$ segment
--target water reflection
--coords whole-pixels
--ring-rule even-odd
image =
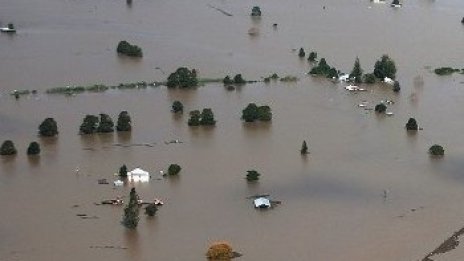
[[[129,256],[128,259],[131,260],[140,260],[143,255],[143,248],[139,247],[141,243],[139,239],[140,236],[137,230],[138,229],[125,229],[124,233],[123,231],[124,236],[124,240],[125,244],[128,248],[126,252],[127,252]]]

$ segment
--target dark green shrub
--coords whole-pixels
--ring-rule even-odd
[[[31,142],[28,147],[27,151],[27,155],[36,155],[40,154],[41,148],[40,150],[40,145],[36,142]]]
[[[259,173],[255,170],[248,170],[246,176],[246,180],[250,182],[254,181],[258,181],[261,174]]]
[[[375,112],[380,113],[385,113],[387,108],[387,106],[385,104],[381,103],[380,103],[376,105],[375,108]]]
[[[17,151],[15,147],[14,144],[11,140],[8,140],[4,141],[0,148],[0,155],[14,155],[18,152]]]
[[[153,203],[149,204],[146,208],[145,206],[145,214],[151,217],[153,217],[156,213],[158,211],[158,207]]]
[[[42,136],[48,137],[52,137],[58,134],[58,129],[56,121],[52,118],[46,118],[39,126],[39,135]]]
[[[190,70],[189,69],[184,67],[179,67],[175,72],[170,74],[167,80],[167,87],[172,88],[178,87],[183,88],[185,88],[194,87],[198,85],[198,81],[197,77],[196,72],[194,69]]]
[[[235,82],[227,75],[223,80],[223,82],[225,85],[232,84]]]
[[[121,166],[118,172],[119,177],[123,178],[127,178],[127,172],[128,174],[127,167],[125,164]]]
[[[131,131],[131,118],[127,111],[121,111],[118,117],[116,129],[118,131]]]
[[[168,175],[176,175],[181,171],[181,167],[177,164],[171,164],[168,168]]]
[[[317,58],[317,52],[310,52],[309,56],[308,57],[308,61],[311,62],[315,62]]]
[[[190,119],[188,121],[188,125],[191,126],[199,126],[200,124],[201,114],[199,110],[195,110],[190,112]]]
[[[436,144],[432,146],[429,149],[429,153],[434,156],[443,156],[444,154],[444,148],[441,146]]]
[[[98,128],[97,126],[97,131],[101,133],[106,133],[113,132],[114,130],[114,125],[113,121],[109,115],[105,114],[100,114],[100,122]]]
[[[370,84],[374,84],[376,82],[376,78],[374,74],[373,73],[369,73],[367,74],[366,74],[363,76],[364,80],[365,83]]]
[[[255,6],[252,8],[251,15],[252,16],[261,16],[261,11],[259,6]]]
[[[214,115],[211,109],[209,108],[204,108],[201,114],[200,125],[207,126],[214,126],[216,123],[215,118],[214,120]]]
[[[97,130],[99,119],[97,116],[91,115],[86,115],[84,119],[83,118],[83,122],[80,126],[79,131],[80,129],[80,134],[91,134],[96,132]]]
[[[393,91],[395,92],[399,92],[401,89],[400,85],[398,81],[395,81],[393,87]]]
[[[418,130],[418,126],[416,120],[413,118],[409,118],[409,119],[405,126],[406,130],[407,130],[410,131],[408,130],[414,131]]]
[[[300,48],[299,51],[298,55],[300,58],[304,58],[305,56],[305,52],[303,48]]]
[[[176,113],[181,112],[182,114],[184,106],[183,105],[180,101],[174,101],[172,105],[172,112]]]
[[[242,75],[240,74],[238,74],[234,76],[234,83],[237,84],[245,84],[246,82],[242,77]]]
[[[302,146],[300,150],[300,153],[303,155],[308,154],[308,149],[306,141],[303,141]]]
[[[133,57],[141,57],[143,56],[142,49],[136,45],[131,45],[129,42],[125,41],[120,41],[118,44],[117,49],[117,53],[120,54]]]

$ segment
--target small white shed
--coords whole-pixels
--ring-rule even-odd
[[[150,173],[140,168],[135,168],[135,169],[129,172],[127,172],[127,177],[128,177],[130,181],[139,182],[148,182],[150,178]]]

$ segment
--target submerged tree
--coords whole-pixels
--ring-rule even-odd
[[[355,83],[362,83],[362,79],[363,71],[361,67],[360,62],[358,57],[357,56],[352,70],[349,76],[350,78],[354,78]]]
[[[246,82],[242,77],[242,75],[240,74],[238,74],[234,76],[234,83],[237,84],[245,84]]]
[[[211,245],[208,250],[206,254],[207,259],[210,260],[230,260],[235,257],[236,254],[234,253],[232,248],[229,243],[225,242],[216,242]]]
[[[188,125],[191,126],[199,126],[200,124],[201,114],[199,110],[194,110],[190,112],[190,119],[188,121]]]
[[[8,140],[4,141],[0,148],[0,155],[14,155],[18,152],[17,151],[15,147],[14,144],[11,140]]]
[[[303,155],[308,154],[308,149],[306,141],[304,140],[302,144],[302,146],[300,150],[301,154]]]
[[[393,87],[393,91],[395,92],[399,92],[401,89],[400,85],[398,81],[395,81]]]
[[[406,130],[407,130],[410,131],[408,130],[414,131],[418,130],[418,125],[415,119],[413,118],[409,118],[409,119],[405,126]]]
[[[216,124],[216,120],[214,119],[214,115],[212,109],[210,108],[204,108],[201,114],[200,125],[207,126],[213,126]]]
[[[170,166],[168,168],[168,175],[176,175],[180,172],[182,168],[177,164],[170,164]]]
[[[96,132],[97,130],[99,119],[97,116],[91,115],[86,115],[84,119],[83,118],[83,122],[80,126],[79,131],[80,129],[80,134],[91,134]]]
[[[101,133],[106,133],[113,132],[114,130],[114,125],[113,121],[109,115],[105,114],[101,113],[103,114],[100,114],[100,121],[97,131]]]
[[[152,203],[150,204],[146,207],[145,208],[145,214],[151,217],[155,215],[158,210],[158,206],[157,208],[156,204]]]
[[[259,176],[262,175],[255,170],[249,170],[248,172],[247,170],[246,179],[248,181],[255,181],[259,180]]]
[[[230,78],[231,77],[227,75],[223,80],[223,82],[226,86],[228,84],[232,84],[235,82]]]
[[[266,121],[271,121],[272,119],[272,114],[271,109],[270,107],[266,105],[262,106],[258,106],[254,103],[249,103],[246,108],[242,110],[242,119],[246,122],[254,122],[255,120]]]
[[[127,111],[121,111],[118,117],[116,129],[118,130],[116,131],[131,131],[131,118]]]
[[[363,76],[363,81],[368,84],[372,84],[376,82],[376,78],[374,74],[372,73],[368,73]]]
[[[252,16],[261,16],[261,11],[259,6],[255,6],[252,8],[251,15]]]
[[[51,137],[56,136],[58,133],[58,129],[56,121],[52,118],[46,118],[39,126],[39,134],[40,136]]]
[[[387,108],[387,107],[384,103],[380,103],[376,105],[374,110],[376,111],[374,112],[381,113],[385,113]]]
[[[300,48],[299,51],[298,55],[300,58],[304,58],[305,56],[305,52],[303,48]]]
[[[444,154],[444,148],[440,145],[436,144],[432,146],[429,149],[429,153],[433,156],[443,156]]]
[[[27,151],[27,155],[36,155],[40,154],[40,147],[39,143],[38,143],[34,141],[35,142],[31,142],[28,147]]]
[[[308,60],[310,62],[315,62],[317,58],[317,52],[313,52],[313,51],[309,53]]]
[[[396,68],[395,63],[388,55],[383,55],[380,60],[376,61],[374,68],[374,74],[377,78],[382,79],[386,77],[393,79],[395,79],[396,72]]]
[[[117,49],[117,53],[120,54],[132,57],[142,57],[143,55],[142,49],[138,46],[137,45],[133,45],[126,41],[120,41],[118,44]]]
[[[121,166],[118,172],[119,177],[122,178],[127,178],[127,172],[128,174],[127,167],[125,164]]]
[[[122,225],[129,229],[134,229],[137,227],[139,220],[139,213],[138,196],[136,192],[135,188],[132,188],[130,192],[128,205],[124,208],[124,213],[122,222]]]
[[[180,112],[181,114],[183,111],[184,106],[183,105],[181,102],[176,100],[176,101],[173,102],[172,107],[172,112],[176,113]]]

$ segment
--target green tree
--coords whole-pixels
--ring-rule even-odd
[[[118,44],[117,49],[117,53],[120,54],[133,57],[142,57],[143,55],[142,49],[136,45],[131,45],[129,42],[125,41],[120,41]]]
[[[254,103],[249,103],[246,108],[242,110],[242,119],[246,122],[252,122],[258,119],[258,106]]]
[[[127,111],[121,111],[118,117],[116,129],[118,131],[131,131],[131,118]]]
[[[308,154],[308,149],[306,141],[304,140],[302,144],[301,150],[300,151],[302,155]]]
[[[172,107],[172,112],[176,113],[180,112],[181,114],[183,111],[184,106],[183,105],[181,102],[176,100],[176,101],[173,102]]]
[[[36,155],[40,154],[40,147],[39,143],[38,143],[34,141],[35,142],[31,142],[28,147],[27,151],[27,155]]]
[[[177,164],[170,164],[170,166],[168,168],[168,175],[176,175],[180,172],[182,168]]]
[[[83,122],[80,126],[79,131],[80,129],[80,134],[91,134],[96,132],[97,130],[99,119],[97,116],[91,115],[86,115],[84,119],[83,118]]]
[[[261,11],[259,6],[255,6],[252,8],[251,15],[252,16],[261,16]]]
[[[248,170],[246,176],[246,180],[250,182],[257,181],[259,180],[259,176],[262,175],[255,170]]]
[[[128,205],[124,208],[124,213],[122,223],[122,225],[129,229],[134,229],[137,227],[139,220],[139,210],[138,199],[139,199],[136,191],[133,187],[130,192]]]
[[[300,48],[299,51],[298,55],[300,58],[304,58],[305,56],[305,52],[303,48]]]
[[[100,114],[100,123],[97,129],[98,132],[102,133],[106,133],[113,132],[114,130],[114,125],[113,121],[109,115],[105,114]]]
[[[216,123],[215,118],[214,120],[214,115],[211,109],[209,108],[204,108],[201,114],[200,125],[207,126],[214,126]]]
[[[39,126],[39,135],[42,136],[48,137],[52,137],[58,134],[58,129],[56,121],[52,118],[46,118]]]
[[[395,79],[396,72],[396,68],[395,63],[388,55],[383,55],[380,60],[376,61],[374,68],[374,74],[377,78],[382,79],[386,77],[388,77],[392,79]]]
[[[436,144],[432,146],[429,149],[429,153],[434,156],[443,156],[444,154],[444,148],[440,145]]]
[[[201,114],[199,110],[194,110],[190,112],[190,119],[188,121],[188,125],[191,126],[199,126],[200,124]]]
[[[338,72],[335,68],[331,68],[327,63],[325,59],[326,58],[321,58],[317,66],[315,66],[311,69],[309,73],[312,75],[318,75],[325,76],[329,78],[336,77],[338,77]]]
[[[128,174],[127,167],[125,164],[121,166],[118,172],[119,177],[122,178],[127,178],[127,172]]]
[[[229,84],[233,84],[234,82],[228,75],[223,79],[223,83],[226,85]]]
[[[395,81],[393,87],[393,91],[395,92],[399,92],[401,89],[400,85],[398,81]]]
[[[18,152],[17,151],[15,147],[14,144],[11,140],[8,140],[4,141],[0,148],[0,155],[14,155]]]
[[[418,130],[418,126],[416,120],[413,118],[409,118],[409,119],[405,126],[407,131],[411,130],[415,131]]]
[[[364,78],[364,82],[368,84],[372,84],[376,82],[376,78],[374,74],[372,73],[368,73],[366,74],[365,74],[363,78]]]
[[[269,106],[265,105],[263,106],[259,106],[258,109],[258,119],[262,121],[271,121],[272,119],[272,115],[271,108]]]
[[[189,70],[188,68],[184,67],[179,67],[175,72],[170,74],[167,80],[167,87],[172,88],[178,87],[183,88],[185,88],[194,87],[198,85],[198,81],[196,72],[193,68],[193,70]]]
[[[392,5],[399,5],[400,4],[399,0],[393,0],[391,4]]]
[[[158,207],[153,203],[149,204],[146,208],[145,206],[145,214],[151,217],[153,217],[156,213],[158,211]]]
[[[385,104],[381,103],[380,103],[376,105],[374,110],[376,111],[374,112],[381,113],[385,113],[387,108],[387,106]]]
[[[317,52],[312,52],[314,51],[310,52],[309,56],[308,57],[308,61],[311,62],[315,62],[317,58]]]
[[[362,83],[362,79],[363,71],[361,67],[360,62],[358,57],[357,56],[352,70],[349,76],[350,78],[354,78],[356,84],[357,83]]]
[[[242,75],[240,74],[238,74],[234,76],[234,83],[237,84],[245,84],[246,82],[242,77]]]

